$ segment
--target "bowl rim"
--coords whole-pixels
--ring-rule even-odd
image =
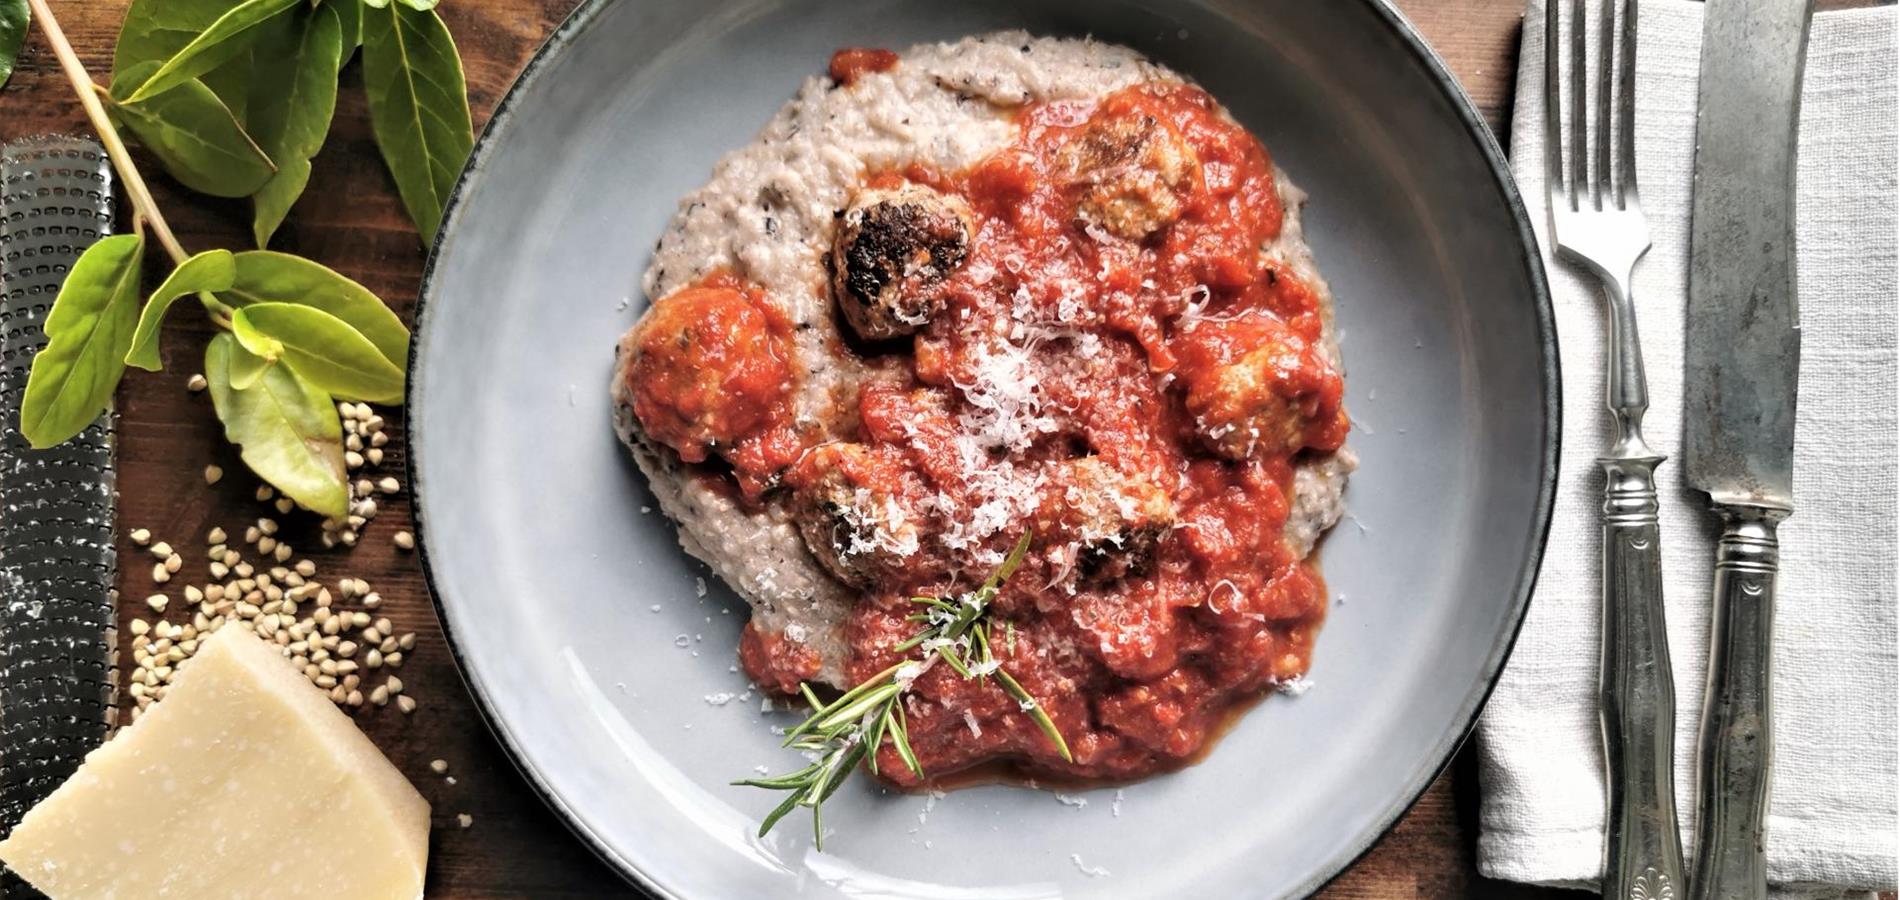
[[[1497,191],[1515,228],[1536,322],[1544,409],[1544,448],[1531,531],[1534,537],[1509,601],[1507,633],[1489,649],[1476,688],[1461,701],[1454,723],[1427,754],[1436,761],[1408,783],[1374,819],[1379,823],[1320,866],[1290,896],[1313,895],[1344,873],[1382,841],[1447,768],[1472,732],[1521,633],[1547,543],[1559,474],[1562,412],[1560,362],[1552,304],[1543,257],[1528,212],[1500,144],[1449,67],[1391,0],[1354,0],[1401,44],[1451,107],[1491,177],[1485,186]],[[602,836],[586,825],[538,769],[495,708],[482,679],[464,656],[436,579],[428,541],[427,480],[417,468],[427,442],[416,413],[427,391],[418,364],[429,336],[430,301],[441,251],[461,219],[456,215],[489,156],[509,129],[521,100],[555,60],[614,0],[583,0],[543,41],[496,105],[446,201],[436,243],[429,249],[414,307],[414,334],[406,364],[407,390],[403,406],[409,444],[404,466],[412,497],[413,532],[424,584],[453,662],[475,706],[504,753],[530,788],[589,850],[625,880],[663,900],[687,900],[621,854]]]

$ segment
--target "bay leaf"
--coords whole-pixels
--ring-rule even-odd
[[[57,445],[80,433],[107,410],[124,369],[138,314],[138,293],[144,245],[142,233],[107,236],[89,247],[72,266],[42,326],[49,342],[34,358],[22,400],[20,430],[32,446],[41,449]]]
[[[362,30],[363,4],[362,0],[323,0],[322,5],[329,8],[338,15],[344,43],[344,48],[341,62],[347,63],[362,42]]]
[[[128,102],[136,102],[158,95],[208,72],[229,60],[259,34],[260,27],[274,17],[291,9],[304,0],[245,0],[228,10],[164,62],[127,98]]]
[[[175,54],[242,0],[133,0],[123,18],[114,54],[113,69],[115,76],[141,63],[161,64]],[[249,42],[233,41],[217,49],[216,65],[201,78],[241,123],[247,111],[250,62]],[[137,83],[128,86],[119,96],[127,96]]]
[[[277,165],[277,170],[254,195],[253,235],[258,247],[264,247],[305,188],[310,174],[310,159],[320,151],[330,128],[336,103],[338,72],[343,60],[345,41],[337,1],[295,10],[268,24],[255,45],[250,84],[250,134]]]
[[[276,365],[263,369],[252,384],[242,389],[233,386],[231,376],[236,355],[247,353],[229,333],[214,336],[206,350],[205,373],[214,407],[228,440],[239,445],[241,458],[253,472],[296,502],[320,514],[339,519],[347,515],[348,488],[345,476],[340,424],[333,398],[286,366]]]
[[[439,4],[439,0],[400,0],[398,1],[415,10],[425,12],[434,10]]]
[[[242,0],[132,0],[124,15],[114,52],[113,69],[115,76],[141,63],[161,64],[181,50]],[[232,42],[222,47],[226,60],[241,53],[248,46],[242,42]]]
[[[397,316],[374,294],[356,282],[316,262],[289,254],[259,250],[235,254],[237,277],[231,289],[218,295],[226,304],[236,307],[268,302],[295,303],[313,307],[342,320],[366,337],[390,363],[400,367],[406,365],[410,333]]]
[[[272,176],[274,168],[270,159],[252,140],[221,100],[203,83],[193,79],[145,101],[135,103],[119,100],[119,90],[153,68],[151,63],[141,63],[122,73],[111,94],[111,111],[160,161],[167,173],[191,190],[219,197],[244,197],[256,192]]]
[[[248,46],[227,60],[198,78],[219,97],[239,123],[248,129],[249,125],[248,113],[251,96],[249,88],[254,48]]]
[[[125,355],[125,364],[149,371],[159,371],[161,367],[159,352],[159,329],[165,315],[177,299],[188,294],[221,291],[230,288],[235,278],[236,269],[233,255],[228,251],[219,249],[196,254],[175,268],[149,297],[139,317],[130,349]]]
[[[314,307],[290,303],[259,303],[235,309],[232,318],[232,333],[249,352],[290,366],[316,386],[341,399],[376,402],[395,402],[403,398],[404,371],[386,358],[363,334],[337,317]]]
[[[433,244],[449,195],[473,146],[473,135],[463,70],[453,39],[435,11],[419,11],[401,3],[391,3],[382,9],[364,9],[364,77],[375,138],[407,211],[425,244]]]
[[[276,359],[267,359],[246,351],[233,353],[230,361],[229,380],[232,387],[238,390],[247,390],[260,378],[266,369],[276,364]]]
[[[29,29],[30,10],[26,0],[0,0],[0,87],[4,87],[9,79]]]

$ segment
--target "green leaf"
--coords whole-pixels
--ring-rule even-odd
[[[341,319],[314,307],[290,303],[260,303],[236,309],[232,317],[233,335],[252,353],[286,363],[315,385],[337,397],[348,400],[391,402],[402,399],[405,372],[383,356],[363,334]]]
[[[114,53],[113,69],[116,75],[141,63],[160,64],[173,56],[242,0],[132,0],[123,20]],[[247,48],[242,42],[225,45],[228,59]]]
[[[30,22],[30,9],[25,0],[0,0],[0,88],[7,83],[13,70],[17,56],[24,42]]]
[[[317,308],[345,322],[369,340],[389,362],[399,367],[407,364],[409,333],[398,317],[378,297],[359,284],[318,263],[288,254],[262,250],[236,253],[237,277],[233,287],[219,296],[227,304],[237,308],[258,303],[294,303]]]
[[[242,0],[133,0],[123,19],[112,67],[116,75],[143,63],[153,63],[153,70],[187,45]],[[216,49],[213,61],[219,63],[201,79],[225,104],[239,122],[245,122],[251,57],[249,41],[233,41]],[[129,84],[124,95],[141,82]]]
[[[307,186],[312,170],[311,160],[293,155],[282,160],[274,174],[253,196],[253,240],[260,249],[268,246],[269,242]]]
[[[277,164],[277,170],[254,196],[253,236],[258,246],[264,248],[308,183],[311,159],[320,151],[331,124],[337,96],[337,79],[344,52],[343,28],[335,2],[316,7],[296,10],[268,23],[256,45],[250,83],[250,134]]]
[[[158,95],[208,72],[229,60],[257,35],[259,27],[275,16],[296,6],[301,0],[246,0],[229,10],[168,59],[128,98],[128,102],[136,102]]]
[[[233,388],[239,390],[247,390],[260,379],[265,371],[276,364],[275,359],[266,359],[247,352],[234,353],[230,365],[230,383]]]
[[[235,278],[235,262],[231,252],[223,250],[213,250],[194,255],[174,269],[148,299],[139,317],[129,352],[124,356],[126,364],[149,371],[158,371],[161,367],[159,352],[159,327],[173,302],[186,294],[221,291],[230,288]]]
[[[341,62],[346,63],[362,42],[362,28],[363,4],[358,0],[323,0],[322,7],[327,8],[338,15],[344,44]]]
[[[249,88],[253,63],[253,47],[247,46],[238,53],[199,78],[226,106],[237,121],[248,129],[251,96]]]
[[[112,111],[162,163],[168,173],[191,190],[219,197],[243,197],[254,193],[268,181],[274,172],[271,160],[250,138],[221,100],[201,82],[191,79],[169,91],[138,103],[113,100]],[[118,88],[133,82],[153,65],[144,62],[121,74],[112,96],[120,96]]]
[[[281,359],[284,349],[281,342],[259,332],[242,316],[233,314],[232,323],[232,332],[244,349],[267,365],[273,365]],[[240,381],[238,387],[246,386]]]
[[[108,408],[122,374],[138,313],[138,294],[144,239],[141,233],[105,237],[86,250],[71,268],[43,324],[49,344],[35,356],[22,401],[20,430],[34,448],[54,447],[83,431]]]
[[[339,519],[347,514],[348,488],[345,479],[340,423],[332,398],[287,366],[265,367],[250,387],[236,388],[230,376],[240,354],[248,355],[230,334],[220,333],[214,337],[206,351],[205,373],[213,403],[228,440],[239,445],[241,458],[257,475],[300,504],[323,515]]]
[[[404,204],[425,244],[433,243],[447,199],[472,148],[473,138],[463,70],[453,40],[438,15],[395,3],[383,9],[364,11],[364,76],[375,137]]]

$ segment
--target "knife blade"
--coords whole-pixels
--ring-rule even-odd
[[[1792,466],[1799,337],[1795,290],[1794,217],[1795,133],[1810,0],[1721,0],[1705,5],[1704,48],[1701,64],[1692,209],[1685,370],[1685,474],[1690,484],[1719,502],[1792,509]]]
[[[1770,653],[1778,558],[1777,525],[1794,511],[1793,462],[1800,338],[1796,285],[1794,188],[1800,92],[1813,0],[1714,0],[1705,5],[1698,100],[1684,372],[1684,471],[1689,485],[1708,494],[1723,524],[1714,575],[1708,683],[1700,737],[1696,856],[1690,891],[1699,900],[1750,900],[1767,897],[1764,834],[1772,753]]]

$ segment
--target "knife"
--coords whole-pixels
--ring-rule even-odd
[[[1778,558],[1777,525],[1793,512],[1793,454],[1800,338],[1795,285],[1794,186],[1800,89],[1813,0],[1713,0],[1705,5],[1694,166],[1685,360],[1684,472],[1690,486],[1708,494],[1722,524],[1714,573],[1708,680],[1700,739],[1696,855],[1690,891],[1697,900],[1753,900],[1766,896],[1764,829],[1772,754],[1770,659]]]

